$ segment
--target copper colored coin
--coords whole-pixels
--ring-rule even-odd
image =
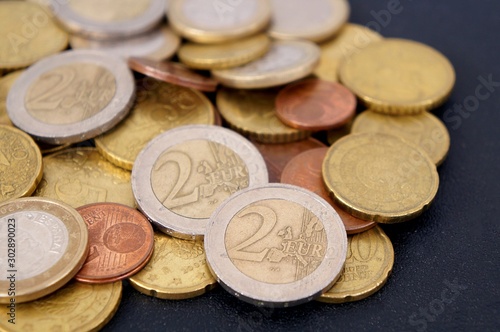
[[[281,176],[281,183],[291,184],[296,185],[309,190],[317,194],[327,201],[336,210],[344,224],[347,234],[354,234],[365,231],[375,226],[377,223],[362,220],[352,216],[340,208],[330,197],[323,182],[322,171],[322,164],[328,150],[328,147],[309,150],[301,153],[290,160],[283,170]]]
[[[284,123],[294,128],[304,130],[314,131],[327,130],[339,127],[345,124],[351,120],[355,114],[356,106],[356,98],[352,92],[345,87],[338,83],[320,80],[321,79],[308,79],[289,85],[280,91],[276,99],[276,110],[278,118]]]
[[[269,175],[269,182],[280,182],[281,174],[283,170],[290,160],[302,152],[315,148],[326,147],[326,145],[313,138],[308,138],[308,139],[291,143],[273,144],[264,144],[253,141],[252,142],[257,148],[263,156],[267,166]]]
[[[78,281],[96,283],[110,282],[120,280],[135,274],[147,263],[152,254],[154,237],[153,229],[147,218],[135,209],[116,203],[95,203],[80,207],[76,210],[81,214],[89,229],[89,254],[82,268],[75,277]]]
[[[128,59],[128,64],[131,69],[147,76],[173,84],[209,92],[215,91],[217,86],[218,82],[210,78],[198,74],[179,63],[163,61],[155,61],[143,58],[132,57]]]

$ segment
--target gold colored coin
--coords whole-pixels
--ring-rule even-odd
[[[358,53],[351,56],[348,61],[342,63],[339,72],[340,81],[357,95],[368,107],[375,111],[392,114],[412,114],[435,108],[444,102],[450,94],[455,82],[455,73],[452,65],[446,57],[436,50],[428,46],[414,41],[401,39],[387,39],[371,44]]]
[[[26,67],[45,57],[59,52],[65,49],[68,43],[68,37],[67,33],[57,26],[53,21],[49,12],[42,7],[34,3],[17,1],[0,1],[0,68],[7,69],[13,69]]]
[[[371,111],[365,111],[355,118],[352,128],[352,133],[384,133],[398,136],[413,144],[418,146],[427,153],[430,158],[436,165],[440,165],[444,160],[448,152],[450,145],[450,137],[446,126],[435,116],[427,112],[423,112],[415,115],[395,116],[382,114]]]
[[[15,314],[15,325],[4,319],[0,320],[0,331],[98,331],[109,322],[117,310],[121,299],[122,291],[122,281],[105,284],[88,284],[72,281],[56,292],[36,301],[16,305]],[[2,317],[9,317],[9,310],[5,305],[1,306]]]
[[[338,80],[338,70],[342,61],[359,52],[372,43],[382,40],[382,36],[376,32],[370,29],[360,25],[348,23],[341,29],[335,37],[320,44],[321,54],[320,62],[314,72],[319,78],[330,81],[337,82]]]
[[[407,142],[396,136],[378,133],[350,134],[339,140],[329,148],[322,167],[324,181],[334,200],[349,213],[359,218],[384,223],[392,223],[401,222],[415,218],[428,208],[437,193],[439,182],[439,177],[435,165],[423,150]]]
[[[17,78],[21,75],[23,71],[15,71],[5,76],[0,79],[0,125],[13,125],[9,118],[7,112],[6,108],[6,104],[7,96],[12,86]]]
[[[348,123],[339,128],[334,129],[327,131],[327,142],[331,145],[341,138],[350,134],[351,133],[351,129],[354,119],[351,119]]]
[[[340,303],[356,301],[363,299],[373,294],[382,288],[392,270],[394,262],[394,251],[391,241],[380,227],[376,226],[370,230],[348,237],[348,246],[346,262],[342,274],[332,288],[323,294],[318,299],[319,301],[333,303]]]
[[[236,41],[221,44],[203,45],[205,44],[186,43],[178,50],[178,56],[181,62],[192,68],[199,69],[221,69],[239,66],[254,60],[264,55],[269,49],[271,42],[269,38],[263,34],[249,37]]]
[[[153,255],[150,261],[140,272],[129,278],[131,285],[139,291],[147,295],[164,299],[169,299],[173,300],[190,298],[198,296],[215,287],[217,283],[210,271],[206,262],[205,249],[204,251],[203,240],[185,240],[171,237],[161,232],[156,232],[154,240],[155,245]]]
[[[131,207],[135,207],[135,202],[132,191],[129,172],[115,166],[103,158],[96,148],[72,148],[44,157],[43,160],[44,167],[42,180],[36,190],[34,196],[48,197],[60,200],[76,208],[87,204],[101,202],[113,202],[123,204]]]
[[[36,188],[42,177],[42,156],[39,148],[31,137],[15,127],[4,125],[0,125],[0,203],[12,199],[31,195]]]
[[[259,142],[266,143],[283,143],[296,141],[307,138],[312,132],[292,128],[287,126],[280,121],[276,115],[275,106],[275,100],[279,90],[240,90],[224,88],[218,91],[216,98],[217,106],[222,116],[228,123],[230,127],[244,135]]]
[[[214,124],[214,108],[211,102],[201,93],[196,90],[158,81],[150,78],[146,78],[137,82],[138,96],[134,107],[128,117],[113,129],[95,139],[96,146],[106,159],[118,166],[132,171],[133,164],[138,154],[151,139],[167,130],[177,127],[190,124],[205,124],[210,125]]]

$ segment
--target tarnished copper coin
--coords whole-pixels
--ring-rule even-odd
[[[179,63],[163,61],[155,61],[144,58],[130,57],[128,60],[128,64],[131,69],[150,77],[170,83],[203,91],[211,92],[216,90],[218,82],[210,78],[198,74]]]
[[[281,183],[292,184],[309,190],[315,193],[327,201],[338,213],[345,227],[347,234],[354,234],[365,231],[375,226],[376,223],[359,219],[342,210],[330,197],[328,192],[324,184],[322,174],[322,164],[328,150],[328,147],[318,148],[305,151],[299,154],[290,160],[283,170],[281,176]]]
[[[268,169],[269,177],[269,182],[275,182],[279,183],[280,181],[282,171],[290,160],[302,152],[315,148],[326,147],[326,145],[313,138],[309,138],[304,140],[290,143],[274,144],[263,144],[253,140],[252,141],[264,158]]]
[[[146,217],[136,210],[121,204],[113,203],[96,203],[80,207],[76,210],[81,214],[89,229],[89,242],[90,250],[86,261],[82,268],[75,277],[78,281],[94,283],[112,282],[126,278],[138,272],[148,262],[151,257],[153,249],[154,235],[152,227]]]
[[[276,99],[276,110],[278,118],[286,124],[294,128],[298,129],[314,131],[327,130],[339,127],[349,122],[354,117],[356,106],[356,98],[353,93],[339,83],[325,81],[318,79],[308,79],[289,85],[280,91]]]

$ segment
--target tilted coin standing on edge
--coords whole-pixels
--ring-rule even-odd
[[[8,291],[12,281],[7,278],[11,276],[14,281],[15,302],[20,303],[34,300],[51,293],[63,286],[78,272],[87,256],[88,250],[88,231],[84,221],[77,211],[64,203],[54,200],[42,198],[29,197],[9,201],[0,205],[0,241],[2,249],[0,253],[0,267],[5,274],[0,280],[0,303],[9,303],[12,296]],[[15,253],[9,256],[9,252]]]
[[[266,165],[258,150],[246,139],[233,131],[221,127],[201,125],[190,125],[172,129],[154,138],[139,154],[134,164],[132,172],[132,189],[139,209],[162,231],[173,236],[186,239],[202,238],[211,214],[220,203],[232,194],[244,188],[268,183],[268,175]]]
[[[296,186],[280,184],[269,184],[264,186],[249,188],[235,194],[221,204],[212,215],[205,234],[205,248],[208,264],[221,285],[232,294],[243,300],[259,306],[286,307],[303,303],[312,300],[331,287],[339,276],[344,265],[347,249],[347,237],[340,217],[330,205],[314,193]]]
[[[119,58],[97,51],[80,50],[64,52],[44,59],[29,67],[16,81],[7,96],[7,112],[13,123],[36,139],[51,144],[58,144],[82,142],[110,129],[126,116],[132,105],[135,95],[135,83],[132,73],[125,62]]]

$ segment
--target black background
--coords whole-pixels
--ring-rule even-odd
[[[428,44],[445,54],[455,66],[457,82],[449,101],[433,113],[444,120],[450,132],[451,146],[448,158],[439,169],[441,183],[437,197],[429,210],[416,220],[398,225],[387,225],[383,227],[393,242],[395,253],[395,265],[387,283],[379,292],[364,300],[352,303],[337,305],[314,302],[292,308],[276,310],[258,308],[238,300],[220,287],[198,298],[178,301],[159,300],[136,292],[126,281],[122,302],[116,314],[103,331],[187,330],[271,330],[275,331],[334,330],[390,330],[401,331],[470,330],[500,330],[500,261],[499,257],[500,149],[499,137],[500,113],[500,87],[496,87],[487,100],[481,101],[477,110],[459,115],[447,112],[456,103],[461,104],[475,94],[479,75],[500,83],[500,0],[399,0],[401,12],[391,16],[389,24],[380,25],[382,36],[412,39]],[[387,11],[389,0],[351,0],[351,22],[365,25],[375,19],[371,12]],[[450,304],[441,302],[441,295],[447,287],[445,281],[453,282],[463,287]],[[425,318],[419,311],[424,309],[432,315]]]

